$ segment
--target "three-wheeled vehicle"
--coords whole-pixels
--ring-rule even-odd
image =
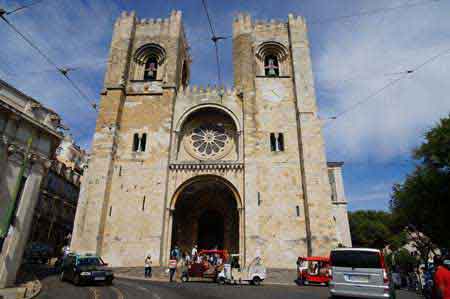
[[[310,257],[300,257],[300,258],[304,264],[301,271],[298,271],[298,281],[302,281],[304,285],[312,284],[316,284],[323,285],[327,286],[329,283],[331,278],[330,273],[330,261],[329,257],[315,256]]]
[[[225,264],[222,271],[218,275],[218,282],[221,284],[235,284],[239,283],[240,284],[244,282],[254,285],[259,286],[266,277],[266,269],[262,262],[262,259],[259,257],[254,258],[248,266],[241,269],[238,262],[235,262],[240,255],[238,254],[232,254],[230,263]]]
[[[211,280],[216,281],[218,273],[222,271],[224,262],[228,259],[228,252],[225,250],[201,250],[196,258],[192,256],[193,260],[182,273],[181,277],[181,281],[184,282],[195,279],[196,280]]]

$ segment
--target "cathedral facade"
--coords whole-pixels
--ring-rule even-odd
[[[290,15],[286,22],[271,21],[267,22],[254,21],[247,14],[239,14],[233,22],[233,52],[234,88],[188,86],[191,60],[180,11],[175,11],[166,19],[138,19],[134,13],[125,12],[116,20],[88,169],[83,180],[73,233],[72,250],[97,253],[113,266],[142,266],[144,254],[151,254],[156,264],[166,265],[172,247],[177,246],[183,251],[189,251],[195,244],[201,249],[220,248],[240,255],[241,265],[260,255],[269,268],[294,268],[298,255],[328,255],[330,250],[340,244],[351,245],[341,170],[342,163],[327,163],[321,125],[318,117],[306,24],[303,18]]]

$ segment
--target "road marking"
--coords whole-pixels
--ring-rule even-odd
[[[146,292],[150,292],[150,290],[146,288],[139,285],[134,284],[132,283],[128,283],[121,281],[117,283],[121,284],[131,287],[136,288],[142,291]]]
[[[88,289],[91,294],[93,298],[94,299],[99,299],[99,293],[97,289],[90,287]]]
[[[131,287],[136,288],[142,291],[151,293],[153,298],[156,299],[163,299],[156,293],[152,292],[148,289],[139,285],[138,285],[134,283],[127,283],[123,281],[117,281],[118,284],[122,284]]]
[[[112,286],[113,287],[109,287],[117,294],[117,298],[119,299],[123,299],[125,298],[124,295],[121,290],[117,288]]]

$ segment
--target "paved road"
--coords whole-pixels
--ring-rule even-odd
[[[202,299],[218,299],[222,298],[231,299],[281,299],[328,299],[328,293],[327,288],[321,287],[308,287],[265,285],[257,287],[247,285],[233,286],[221,286],[214,283],[199,283],[191,282],[183,284],[179,283],[154,282],[123,279],[116,279],[113,286],[104,286],[100,285],[78,287],[66,282],[60,282],[57,276],[51,275],[42,279],[43,287],[41,292],[36,299],[140,299],[144,298],[155,299],[185,299],[189,298]],[[411,299],[420,298],[410,293],[399,292],[397,299]]]

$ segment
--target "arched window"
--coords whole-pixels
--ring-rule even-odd
[[[274,55],[268,55],[265,57],[264,64],[265,74],[266,76],[277,77],[279,76],[279,67],[278,58]]]
[[[145,152],[146,148],[146,143],[147,135],[148,134],[144,133],[141,138],[140,143],[140,150],[141,152]]]
[[[188,85],[189,76],[188,71],[187,61],[184,61],[182,69],[182,86],[185,87]]]
[[[133,146],[132,148],[133,152],[137,152],[139,149],[139,138],[140,140],[138,133],[135,133],[133,137]]]
[[[140,80],[153,81],[158,79],[158,71],[162,70],[165,68],[160,68],[163,64],[165,60],[166,56],[166,52],[164,48],[158,44],[150,43],[142,46],[138,49],[136,51],[133,58],[135,63],[134,66],[134,71],[133,78],[136,80]],[[159,77],[162,77],[160,72]]]
[[[277,140],[278,146],[278,151],[284,151],[284,137],[283,133],[279,133],[278,136]]]
[[[261,66],[261,73],[258,74],[271,77],[278,77],[283,75],[288,75],[288,66],[287,61],[289,52],[286,46],[278,42],[272,41],[268,41],[260,44],[256,49],[256,56],[258,59]]]
[[[276,139],[275,135],[274,133],[270,133],[270,147],[272,152],[273,150],[273,152],[277,150]]]
[[[157,79],[157,72],[158,66],[157,59],[154,57],[150,57],[147,61],[145,65],[144,76],[144,80],[151,81],[153,81]]]

